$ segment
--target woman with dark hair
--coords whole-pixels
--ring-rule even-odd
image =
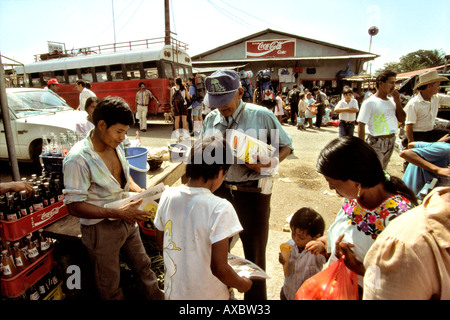
[[[375,151],[365,141],[353,136],[344,136],[331,141],[321,152],[317,161],[316,169],[328,182],[330,189],[334,189],[340,196],[344,197],[343,205],[325,236],[308,244],[306,248],[316,254],[326,250],[331,254],[329,264],[344,255],[344,260],[347,267],[359,275],[359,283],[362,288],[362,277],[365,271],[363,264],[365,255],[377,237],[389,223],[393,219],[417,205],[417,200],[414,194],[404,183],[400,178],[390,175],[383,169]]]
[[[175,95],[176,91],[180,91],[181,94],[184,99],[184,104],[181,106],[175,106],[173,102],[172,105],[172,109],[174,116],[174,122],[175,130],[179,129],[180,120],[180,116],[181,116],[182,124],[182,129],[187,130],[187,134],[189,137],[189,129],[187,120],[187,116],[188,112],[187,109],[186,92],[185,87],[181,78],[176,78],[175,82],[175,86],[172,88],[170,100],[172,103],[172,97]]]

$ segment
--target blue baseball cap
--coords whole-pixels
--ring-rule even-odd
[[[232,70],[218,70],[206,78],[205,82],[207,91],[204,101],[211,109],[219,108],[228,104],[232,100],[239,88],[240,84],[240,80],[239,75],[236,71]]]

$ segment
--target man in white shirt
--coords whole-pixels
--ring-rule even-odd
[[[152,98],[160,105],[159,101],[157,99],[150,90],[146,89],[145,83],[140,81],[139,86],[139,90],[136,94],[135,103],[136,101],[136,116],[139,120],[140,126],[140,130],[144,132],[147,130],[147,119],[148,107]]]
[[[367,124],[368,133],[367,142],[375,150],[382,165],[385,170],[393,152],[395,143],[395,138],[398,131],[398,122],[404,122],[406,117],[399,96],[399,92],[395,89],[396,73],[390,70],[384,70],[377,76],[376,81],[377,92],[364,101],[357,119],[358,123],[358,137],[365,140],[365,129]]]
[[[406,131],[406,135],[409,143],[416,141],[435,142],[450,131],[447,129],[443,129],[435,128],[435,121],[438,111],[440,105],[450,105],[450,96],[438,93],[440,89],[440,83],[443,81],[448,81],[449,79],[443,76],[439,76],[436,70],[432,70],[422,74],[419,77],[419,81],[415,87],[419,92],[415,97],[411,98],[405,107],[406,117],[406,123],[405,127]]]
[[[339,115],[339,136],[353,136],[356,118],[356,115],[359,110],[358,104],[357,100],[353,98],[353,90],[349,87],[343,89],[343,99],[340,100],[336,106],[334,112]]]
[[[79,100],[80,98],[80,104],[76,110],[85,111],[85,106],[86,100],[90,97],[96,97],[95,93],[90,90],[86,87],[87,84],[85,80],[79,79],[76,83],[76,88],[80,93]]]

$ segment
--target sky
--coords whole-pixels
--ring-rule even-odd
[[[189,45],[188,54],[192,56],[199,54],[269,28],[275,30],[368,52],[381,56],[372,62],[372,72],[383,67],[385,63],[398,61],[402,56],[420,49],[431,50],[438,49],[450,55],[450,0],[324,0],[316,1],[306,0],[169,0],[171,29],[177,39]],[[106,44],[129,41],[163,37],[165,29],[164,12],[164,0],[0,0],[0,54],[23,63],[32,63],[35,54],[47,53],[47,41],[64,43],[67,49]],[[379,33],[371,39],[368,30],[372,26],[378,27]]]

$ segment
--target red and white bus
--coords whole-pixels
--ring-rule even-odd
[[[170,86],[175,84],[169,81],[177,77],[187,80],[192,74],[192,65],[190,56],[186,53],[187,45],[171,38],[171,45],[164,45],[163,38],[150,39],[118,43],[52,53],[36,55],[35,62],[14,68],[20,80],[18,84],[24,86],[23,79],[26,78],[28,87],[42,87],[47,85],[47,81],[51,78],[56,78],[60,84],[58,93],[72,108],[77,108],[79,104],[79,93],[76,89],[76,80],[81,79],[91,82],[91,90],[100,98],[108,96],[119,96],[126,100],[134,112],[136,111],[135,98],[140,82],[144,82],[147,89],[151,90],[161,104],[159,107],[155,100],[151,99],[148,112],[153,114],[166,112],[170,111]]]

